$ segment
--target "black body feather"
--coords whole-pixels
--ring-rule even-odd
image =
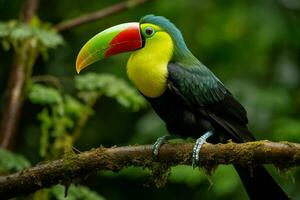
[[[170,133],[184,138],[189,137],[198,138],[211,129],[215,133],[208,141],[216,143],[220,142],[225,143],[230,139],[238,143],[256,140],[246,126],[248,122],[246,111],[243,107],[224,86],[206,67],[201,65],[193,67],[184,67],[171,62],[168,66],[168,86],[164,94],[157,98],[148,98],[153,108],[160,117],[165,121],[167,128]],[[239,165],[234,165],[250,198],[254,200],[265,199],[273,199],[282,200],[289,199],[285,193],[270,175],[265,168],[261,166],[251,169],[246,168]]]

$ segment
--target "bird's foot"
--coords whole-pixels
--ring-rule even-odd
[[[192,160],[192,166],[193,168],[197,167],[199,160],[199,154],[202,146],[206,141],[209,137],[213,135],[213,132],[211,131],[209,131],[207,132],[199,138],[197,139],[193,149]]]
[[[169,140],[173,138],[171,135],[164,135],[166,136],[159,137],[153,145],[152,147],[153,153],[156,157],[157,156],[159,152],[160,147],[164,144]]]

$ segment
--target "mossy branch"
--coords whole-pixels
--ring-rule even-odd
[[[96,149],[78,154],[69,154],[61,159],[47,162],[17,173],[0,177],[0,194],[1,198],[9,198],[21,195],[25,195],[46,187],[61,183],[67,185],[73,182],[77,182],[86,177],[100,170],[118,171],[129,166],[138,166],[151,168],[155,165],[160,164],[166,166],[187,165],[191,165],[191,153],[194,144],[189,143],[187,144],[166,144],[161,147],[158,158],[152,156],[152,150],[150,145],[105,148],[101,147]],[[300,165],[300,144],[287,142],[256,141],[247,143],[238,144],[234,143],[222,144],[212,144],[208,143],[204,144],[201,150],[201,158],[198,166],[211,170],[220,164],[239,164],[251,167],[264,164],[274,164],[279,167],[288,169],[292,167]]]

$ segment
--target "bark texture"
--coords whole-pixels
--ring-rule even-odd
[[[78,154],[69,154],[58,160],[51,161],[37,165],[29,169],[13,174],[0,177],[0,194],[1,198],[10,198],[31,193],[42,188],[50,187],[56,184],[63,184],[67,185],[73,182],[77,182],[92,174],[100,170],[105,170],[118,171],[129,166],[135,166],[146,167],[152,169],[159,164],[163,168],[167,168],[178,165],[191,165],[191,153],[194,144],[189,143],[187,144],[166,144],[161,147],[158,157],[153,157],[152,152],[151,145],[104,148],[102,147]],[[220,164],[239,164],[250,167],[257,165],[268,164],[274,164],[282,169],[288,169],[300,165],[300,144],[285,142],[256,141],[256,142],[243,143],[239,144],[234,143],[222,144],[204,144],[201,150],[201,157],[199,166],[209,170],[215,169]]]

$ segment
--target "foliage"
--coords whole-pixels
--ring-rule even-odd
[[[46,59],[47,57],[47,48],[54,48],[63,43],[63,38],[53,30],[49,24],[43,24],[35,17],[30,24],[22,23],[16,20],[12,20],[7,22],[0,22],[0,38],[3,46],[5,50],[9,50],[12,46],[16,51],[20,51],[25,40],[29,45],[33,47],[37,47]]]
[[[63,99],[62,96],[58,90],[53,88],[44,86],[45,85],[37,84],[33,84],[28,95],[30,100],[32,101],[32,103],[43,105],[49,105],[58,104],[62,103]]]
[[[77,148],[86,150],[101,144],[108,146],[126,144],[139,144],[152,143],[157,137],[167,133],[163,122],[147,107],[141,111],[145,104],[135,89],[129,88],[127,83],[123,81],[126,75],[123,69],[116,66],[124,66],[128,55],[121,55],[101,61],[102,66],[90,70],[98,73],[79,74],[73,81],[75,71],[74,66],[76,55],[84,43],[96,33],[110,26],[130,21],[138,21],[141,16],[151,13],[168,17],[182,32],[188,46],[195,56],[211,69],[246,108],[249,118],[249,125],[256,138],[263,139],[300,141],[300,93],[299,89],[300,79],[300,19],[300,6],[297,0],[263,1],[233,1],[229,3],[223,0],[212,1],[206,0],[173,0],[152,1],[138,8],[63,32],[64,40],[47,22],[43,22],[36,17],[27,26],[15,19],[23,1],[0,0],[0,18],[5,21],[0,22],[0,39],[4,49],[14,49],[19,52],[25,44],[38,47],[38,51],[50,59],[46,60],[38,59],[33,70],[34,75],[49,74],[58,78],[63,88],[55,88],[35,83],[29,86],[29,98],[32,104],[26,104],[20,126],[20,134],[17,140],[17,152],[38,161],[58,156],[76,143]],[[166,187],[158,190],[144,187],[143,170],[133,169],[123,171],[118,174],[100,172],[100,178],[89,179],[87,184],[109,199],[177,199],[246,199],[245,194],[237,176],[230,167],[218,168],[211,178],[212,187],[203,173],[181,166],[172,170],[169,182]],[[40,3],[38,14],[41,19],[54,23],[94,11],[112,4],[112,2],[92,0],[88,4],[84,1],[55,1]],[[4,95],[4,86],[11,61],[11,51],[0,51],[0,75],[1,101]],[[277,180],[294,199],[300,199],[298,182],[293,183],[288,179],[274,173]],[[300,177],[299,168],[293,175],[297,181]],[[60,193],[57,197],[62,198],[64,189],[60,187]],[[41,159],[35,152],[40,147]],[[110,98],[115,99],[121,106],[117,106]],[[117,74],[118,78],[111,76],[111,73]],[[38,116],[39,124],[33,119]],[[100,99],[100,105],[94,105]],[[130,113],[131,110],[140,112]]]
[[[140,109],[145,106],[145,101],[143,97],[138,93],[136,89],[134,89],[127,84],[124,80],[116,78],[116,77],[110,74],[104,74],[88,73],[88,74],[75,77],[76,88],[80,91],[97,92],[101,95],[105,95],[109,97],[114,98],[124,107],[131,108],[135,111]],[[85,95],[82,95],[82,98],[85,98]]]
[[[10,151],[0,148],[0,174],[5,174],[22,170],[27,168],[31,166],[30,162],[23,156],[19,154],[14,153]]]
[[[71,96],[62,94],[57,90],[53,88],[39,84],[32,84],[30,91],[28,96],[31,102],[45,106],[42,110],[38,115],[38,118],[41,122],[41,130],[42,134],[40,138],[40,155],[43,157],[56,157],[60,155],[64,152],[70,151],[73,144],[72,136],[67,133],[73,128],[76,121],[81,113],[86,111],[90,109]],[[53,143],[49,142],[54,139]]]
[[[92,73],[84,76],[78,77],[75,78],[75,84],[78,91],[78,98],[62,92],[55,88],[36,83],[31,84],[28,97],[31,102],[43,106],[42,111],[38,114],[38,118],[41,123],[40,150],[40,155],[46,159],[59,157],[63,153],[67,153],[71,151],[75,141],[80,135],[80,130],[84,125],[89,117],[93,114],[93,106],[99,98],[103,95],[114,98],[123,106],[131,109],[137,111],[145,106],[145,102],[137,92],[122,80],[108,74],[98,74]],[[68,195],[66,199],[82,199],[86,200],[91,199],[96,199],[100,200],[105,199],[98,194],[90,190],[86,187],[80,186],[76,187],[72,186],[68,189]],[[42,191],[36,194],[36,198],[49,198],[48,195],[53,196],[57,199],[64,199],[64,188],[61,186],[55,186],[47,193],[46,191]]]
[[[28,96],[32,103],[44,106],[42,110],[38,115],[38,118],[41,122],[41,130],[42,134],[40,138],[40,155],[43,157],[57,157],[63,153],[70,151],[75,141],[79,136],[81,128],[87,120],[87,118],[93,114],[93,106],[99,98],[103,95],[116,99],[122,106],[130,108],[135,111],[140,109],[145,106],[145,100],[138,94],[136,90],[127,85],[125,81],[119,79],[112,75],[106,74],[99,74],[92,73],[81,76],[75,78],[75,84],[78,91],[78,95],[79,99],[70,95],[61,92],[54,88],[36,83],[31,86]]]
[[[65,189],[63,186],[59,185],[57,185],[50,189],[50,197],[52,196],[56,198],[54,199],[61,200],[105,200],[105,198],[95,192],[91,190],[87,187],[81,186],[77,186],[71,185],[68,189],[68,193],[67,197],[64,197],[65,193]]]

